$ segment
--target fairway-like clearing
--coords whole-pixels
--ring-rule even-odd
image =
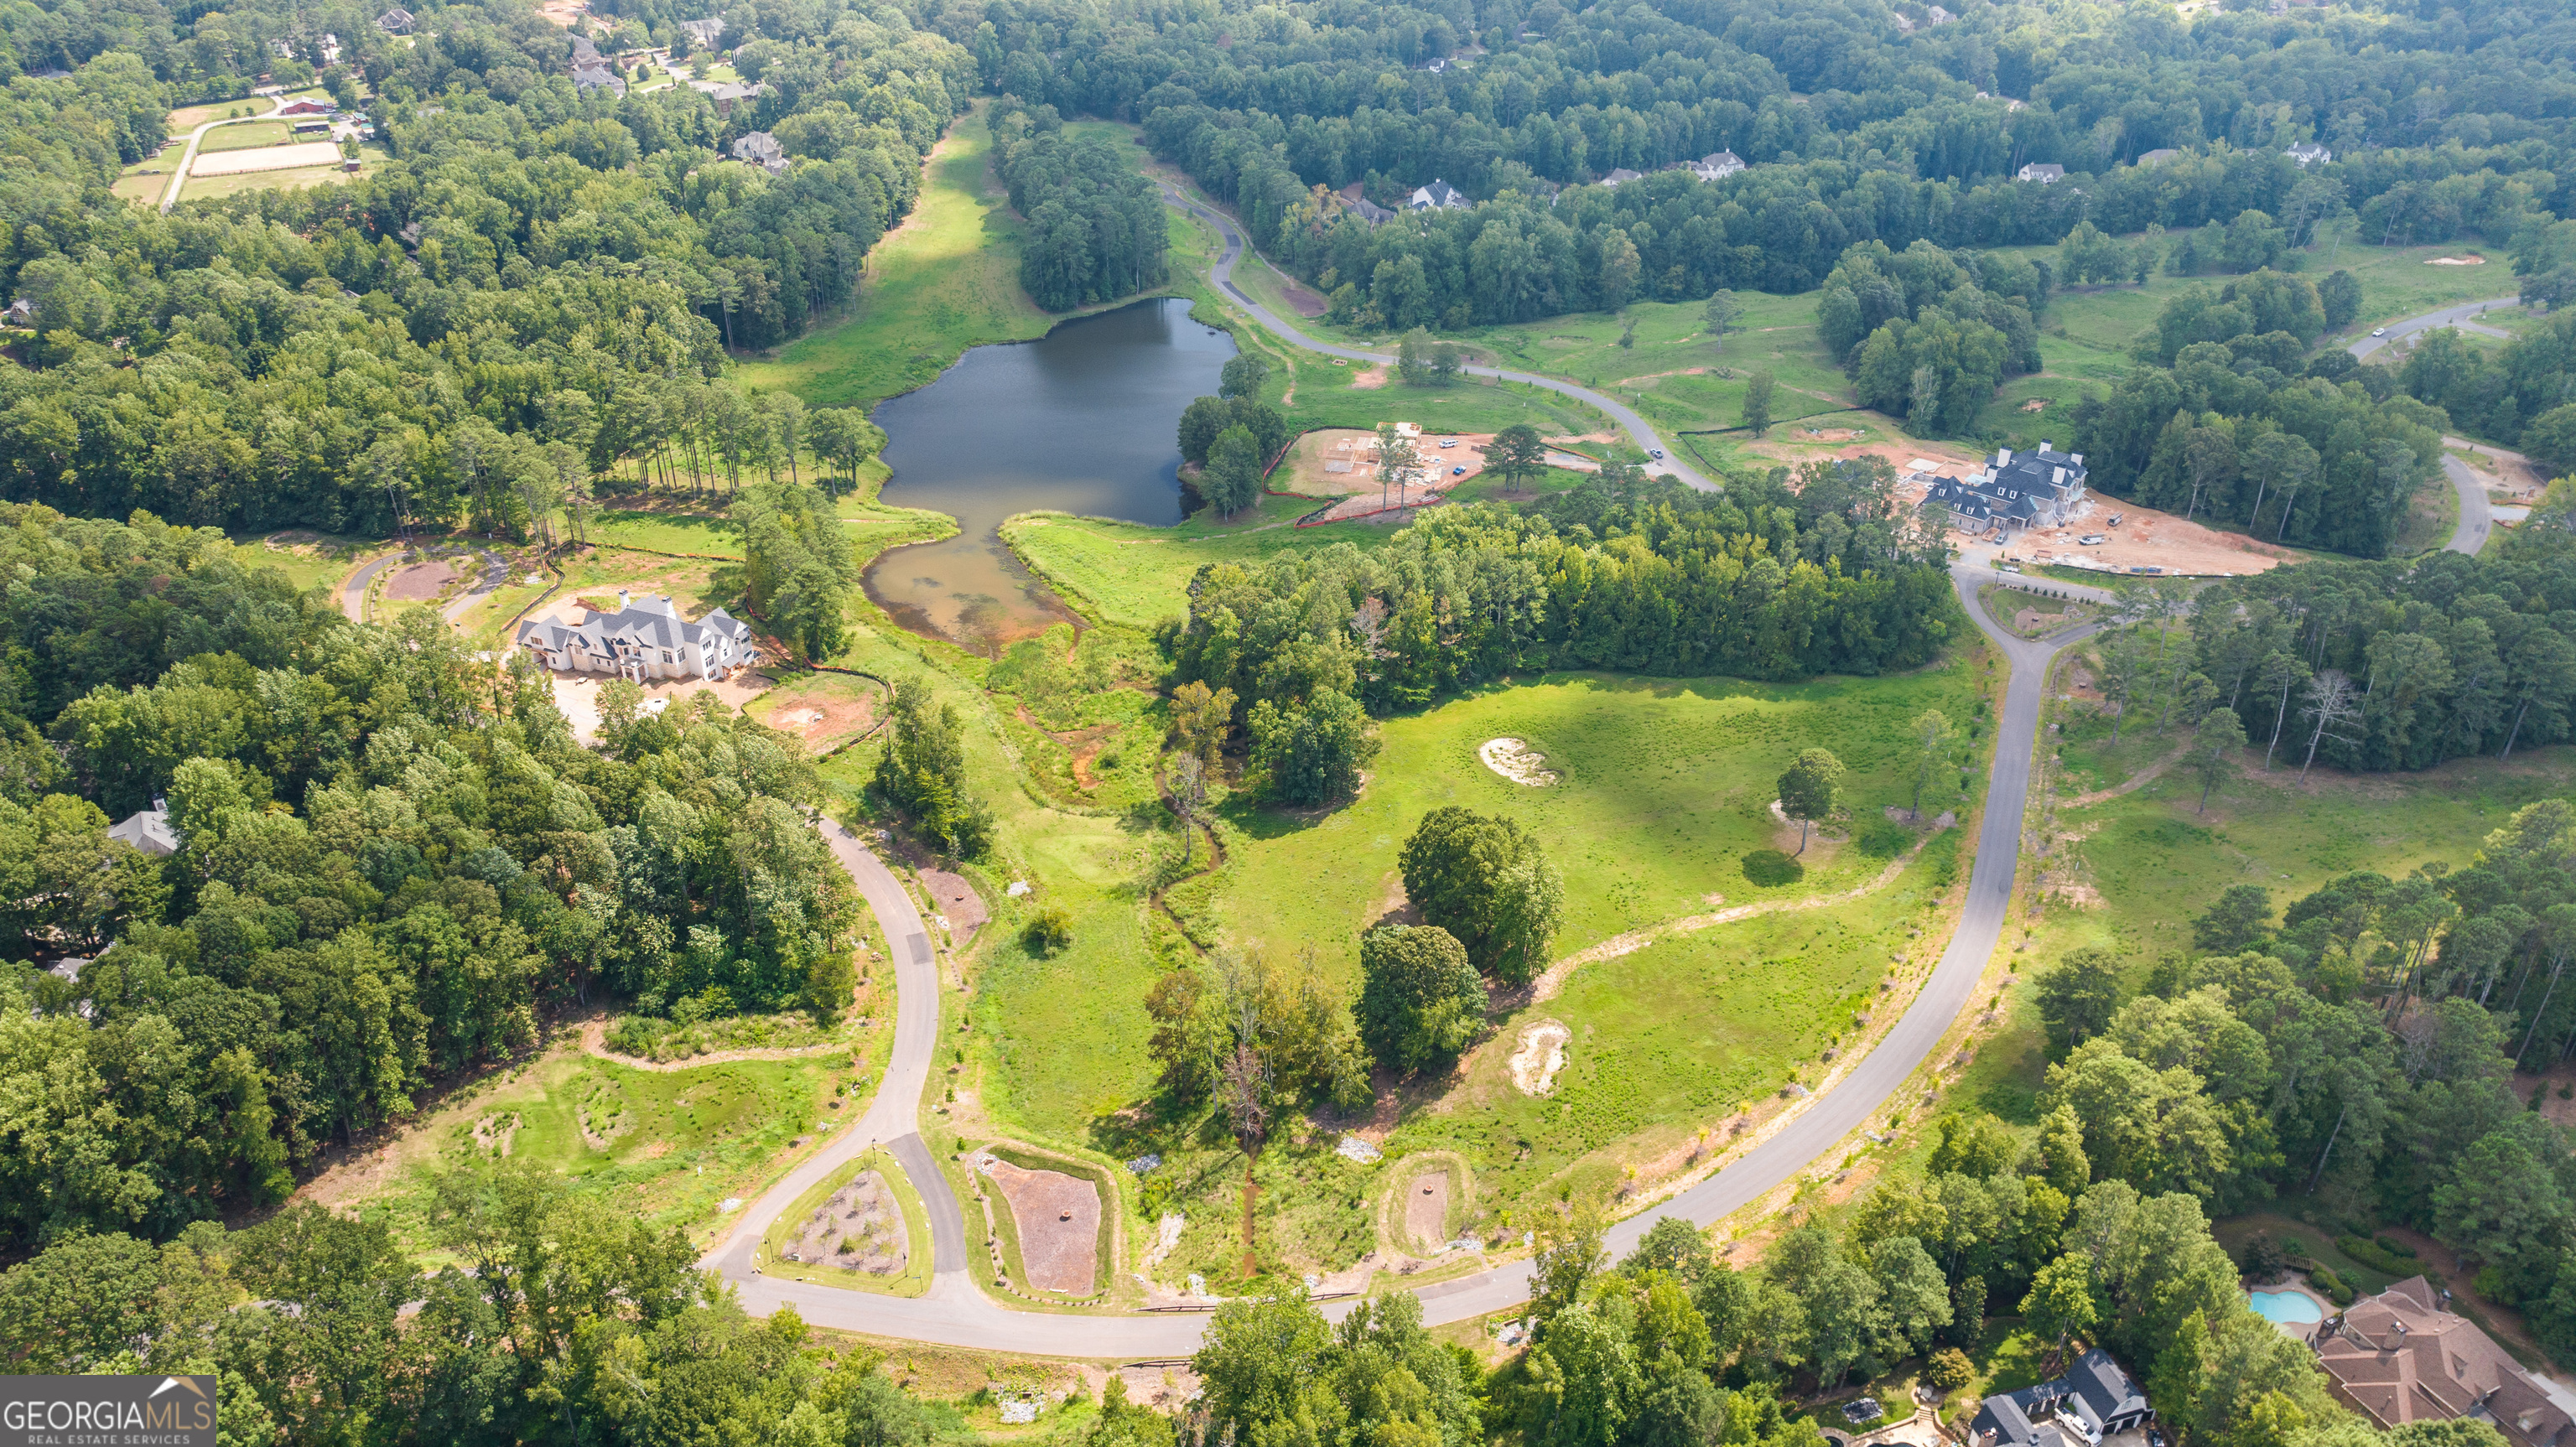
[[[1020,224],[1008,209],[1004,189],[989,168],[989,139],[980,102],[974,111],[953,121],[926,161],[922,190],[912,212],[870,252],[854,311],[761,359],[742,362],[737,374],[748,386],[791,390],[813,406],[863,405],[926,384],[973,345],[1041,336],[1055,320],[1028,299],[1018,282]]]
[[[1244,944],[1291,950],[1310,940],[1337,957],[1356,957],[1356,935],[1398,902],[1397,851],[1423,815],[1446,804],[1514,818],[1542,839],[1566,879],[1566,903],[1556,954],[1577,952],[1614,935],[1727,904],[1847,889],[1880,873],[1888,855],[1819,840],[1808,849],[1803,880],[1764,887],[1746,877],[1745,855],[1797,842],[1771,813],[1778,776],[1802,747],[1829,747],[1851,770],[1843,794],[1856,825],[1886,824],[1882,806],[1908,803],[1906,724],[1929,707],[1963,725],[1975,715],[1968,663],[1954,662],[1905,676],[1869,680],[1832,678],[1784,687],[1721,679],[1668,680],[1574,673],[1493,689],[1381,725],[1384,747],[1359,800],[1315,820],[1245,805],[1232,814],[1245,842],[1221,907],[1228,934]],[[1521,738],[1561,777],[1540,789],[1513,783],[1483,764],[1478,746],[1495,737]],[[1927,813],[1959,805],[1959,774],[1951,771],[1944,790],[1927,796]]]

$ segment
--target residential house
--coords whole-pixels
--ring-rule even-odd
[[[1642,179],[1642,173],[1628,168],[1615,168],[1601,179],[1600,184],[1606,188],[1614,188],[1629,181]]]
[[[2576,1447],[2576,1422],[2538,1382],[2476,1325],[2447,1309],[2448,1292],[2438,1292],[2419,1274],[2308,1329],[2309,1340],[2336,1396],[2386,1430],[2412,1423],[2466,1418],[2489,1423],[2514,1447]]]
[[[2032,528],[2058,527],[2070,519],[2089,495],[2082,455],[2057,452],[2044,440],[2038,450],[2017,456],[2009,449],[2000,449],[1986,469],[1960,477],[1934,476],[1925,502],[1946,507],[1953,514],[1953,525],[1966,533],[2004,538]]]
[[[730,115],[740,102],[756,98],[766,92],[765,83],[748,83],[727,82],[699,86],[709,97],[720,115]]]
[[[1443,74],[1453,63],[1446,57],[1434,57],[1422,62],[1418,68],[1432,74]]]
[[[9,303],[4,312],[0,312],[0,320],[13,327],[33,329],[36,307],[30,298],[20,297]]]
[[[1345,197],[1345,209],[1372,227],[1394,219],[1398,213],[1370,202],[1363,196]]]
[[[107,838],[131,845],[146,855],[164,857],[175,854],[181,842],[169,820],[165,800],[155,797],[152,809],[136,812],[109,828]]]
[[[1893,15],[1894,23],[1900,34],[1911,35],[1918,27],[1912,19],[1900,12]]]
[[[2154,167],[2179,158],[2182,153],[2176,148],[2158,148],[2142,153],[2137,157],[2136,164],[2142,167]]]
[[[657,596],[635,601],[621,591],[618,612],[593,615],[580,624],[530,623],[521,629],[518,640],[553,670],[614,674],[639,683],[664,679],[726,679],[737,669],[756,667],[761,659],[750,627],[719,608],[694,622],[682,619],[671,597]]]
[[[733,142],[731,152],[733,159],[760,166],[774,174],[784,172],[789,167],[789,160],[773,134],[765,131],[755,131],[747,134]]]
[[[1722,150],[1703,157],[1689,164],[1689,168],[1697,178],[1707,183],[1719,180],[1747,169],[1746,163],[1731,150]]]
[[[2332,150],[2321,144],[2311,141],[2298,143],[2286,148],[2284,153],[2303,169],[2309,166],[2331,162]]]
[[[1927,7],[1924,24],[1927,28],[1936,27],[1953,22],[1957,17],[1940,5],[1935,4]]]
[[[571,77],[578,93],[598,89],[607,89],[611,94],[622,96],[626,93],[626,82],[613,68],[601,63],[594,62],[575,66]]]
[[[380,14],[374,22],[380,29],[392,34],[410,34],[415,24],[415,17],[406,9],[396,6]]]
[[[271,114],[279,118],[310,117],[327,117],[334,112],[334,103],[327,99],[302,99],[285,104]]]
[[[1464,208],[1470,204],[1466,197],[1436,177],[1431,183],[1415,189],[1408,198],[1405,209],[1415,211],[1438,209]]]
[[[2107,1436],[2140,1428],[2155,1420],[2142,1388],[2109,1353],[2094,1348],[2077,1360],[2063,1376],[2019,1391],[1987,1398],[1968,1428],[1967,1447],[2097,1447]]]
[[[2036,182],[2043,185],[2052,184],[2063,179],[2066,173],[2063,165],[2052,163],[2030,163],[2023,166],[2016,174],[2019,180]]]
[[[726,28],[726,23],[720,16],[680,22],[678,28],[689,35],[697,48],[705,49],[714,47]]]
[[[570,37],[573,62],[576,68],[585,64],[596,65],[602,63],[602,57],[595,42],[587,35],[575,34]]]

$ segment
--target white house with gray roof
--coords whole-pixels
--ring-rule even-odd
[[[592,615],[582,623],[533,622],[523,627],[517,640],[552,670],[614,674],[639,683],[670,679],[727,679],[736,669],[756,667],[761,660],[751,627],[718,608],[695,622],[682,618],[673,600],[666,595],[634,600],[621,591],[617,612]]]

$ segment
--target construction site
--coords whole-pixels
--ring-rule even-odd
[[[1392,516],[1443,502],[1454,488],[1484,473],[1494,433],[1426,433],[1415,423],[1397,422],[1392,427],[1410,455],[1398,458],[1391,474],[1376,430],[1333,427],[1307,432],[1293,442],[1268,479],[1270,491],[1339,500],[1307,522],[1344,521],[1380,515]],[[1573,471],[1596,471],[1599,464],[1593,459],[1552,445],[1545,459],[1548,466]]]

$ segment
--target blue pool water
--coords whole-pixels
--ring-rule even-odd
[[[2266,1320],[2278,1324],[2300,1324],[2318,1322],[2322,1317],[2321,1309],[2313,1298],[2300,1291],[2257,1291],[2250,1293],[2253,1310]]]

